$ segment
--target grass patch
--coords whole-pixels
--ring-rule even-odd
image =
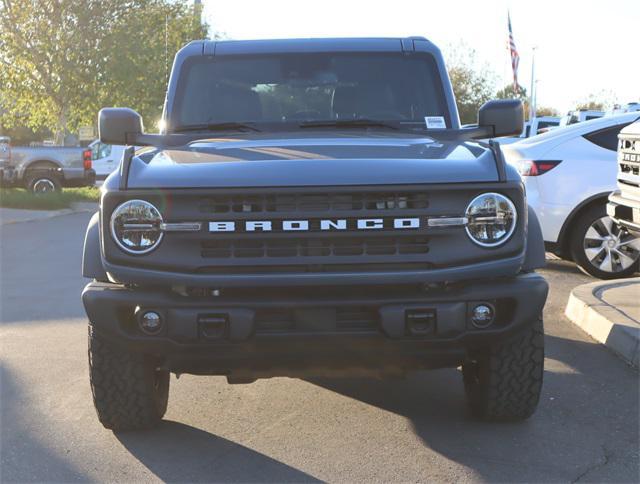
[[[61,192],[35,195],[24,189],[14,188],[0,188],[0,207],[11,208],[41,210],[55,210],[67,208],[74,202],[97,202],[101,193],[97,187],[82,187],[80,188],[65,188]]]

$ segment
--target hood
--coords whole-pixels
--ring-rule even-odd
[[[179,148],[142,150],[132,161],[128,183],[129,188],[173,188],[315,186],[492,182],[499,180],[497,169],[492,152],[480,143],[463,141],[444,141],[401,133],[385,134],[356,136],[351,134],[335,137],[308,136],[295,133],[270,133],[251,136],[204,139]]]

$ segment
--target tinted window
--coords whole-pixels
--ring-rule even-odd
[[[96,143],[92,148],[92,160],[96,160],[104,158],[110,155],[112,147],[109,145],[102,143]]]
[[[273,123],[324,120],[370,118],[379,120],[424,121],[424,116],[443,116],[448,121],[444,97],[434,59],[428,55],[406,55],[378,53],[307,53],[251,56],[194,57],[185,63],[179,79],[171,127],[208,123],[237,122]]]
[[[597,131],[584,135],[585,138],[591,142],[603,148],[613,151],[617,150],[618,141],[617,137],[621,129],[631,123],[625,123]]]
[[[558,126],[559,122],[557,121],[540,121],[538,124],[538,129],[548,128],[550,127],[554,127]]]

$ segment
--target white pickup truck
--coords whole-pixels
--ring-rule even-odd
[[[87,146],[91,151],[93,169],[95,170],[97,181],[102,181],[118,167],[126,147],[121,145],[112,145],[103,143],[99,140],[96,140]]]

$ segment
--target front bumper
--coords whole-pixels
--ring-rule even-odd
[[[297,376],[402,372],[414,369],[459,365],[473,349],[489,346],[521,330],[538,318],[546,300],[548,285],[540,275],[529,273],[509,278],[479,281],[461,286],[424,291],[388,286],[378,286],[360,290],[353,289],[317,288],[312,294],[308,288],[291,288],[271,291],[248,289],[217,297],[186,297],[166,290],[134,289],[114,284],[92,282],[87,285],[82,296],[84,306],[95,331],[124,349],[159,356],[165,368],[178,373],[217,374],[240,379],[273,376]],[[496,321],[486,329],[477,329],[470,323],[470,310],[480,302],[489,302],[496,310]],[[163,327],[157,335],[146,335],[139,328],[137,317],[150,309],[161,315]],[[410,314],[431,315],[428,323],[412,327]]]
[[[623,227],[636,236],[640,237],[640,201],[631,199],[624,197],[618,190],[609,196],[609,201],[607,205],[607,213],[619,226]]]

